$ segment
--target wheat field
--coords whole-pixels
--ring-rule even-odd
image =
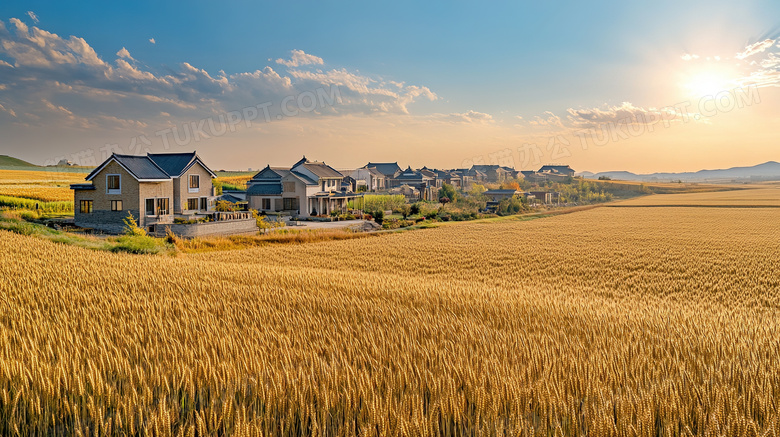
[[[436,228],[358,239],[296,245],[273,245],[240,251],[154,256],[99,253],[0,231],[0,435],[315,435],[319,436],[550,435],[778,435],[780,386],[780,222],[777,208],[655,207],[606,207],[529,221],[507,220],[457,223]],[[719,193],[701,193],[685,202],[707,204]]]
[[[73,192],[70,188],[71,183],[85,183],[86,173],[54,172],[18,170],[1,170],[0,175],[0,195],[38,200],[43,202],[66,201],[73,201]]]

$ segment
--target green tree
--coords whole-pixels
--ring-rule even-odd
[[[456,189],[452,185],[444,183],[440,189],[438,194],[440,199],[440,201],[445,198],[448,200],[441,203],[454,202],[457,200],[457,193]]]
[[[481,184],[473,184],[469,193],[472,196],[478,197],[482,195],[486,190],[485,186]]]

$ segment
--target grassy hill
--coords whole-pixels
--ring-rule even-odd
[[[17,158],[5,155],[0,155],[0,166],[15,167],[40,167],[30,163]]]

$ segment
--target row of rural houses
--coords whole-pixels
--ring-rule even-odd
[[[438,189],[445,184],[467,189],[472,183],[497,183],[524,176],[522,172],[496,165],[475,165],[467,169],[440,170],[427,168],[403,170],[397,163],[369,163],[360,168],[339,171],[323,162],[309,160],[305,157],[289,167],[265,167],[248,181],[246,192],[237,197],[226,194],[222,198],[216,195],[212,181],[217,175],[194,153],[148,154],[144,156],[114,154],[88,175],[85,183],[70,185],[74,192],[76,226],[114,233],[121,232],[128,213],[136,217],[138,224],[152,233],[159,234],[171,229],[180,234],[194,233],[198,235],[244,233],[251,232],[254,220],[246,213],[219,213],[215,211],[216,202],[223,198],[246,200],[250,209],[268,213],[283,213],[302,218],[346,212],[349,202],[361,197],[363,192],[400,193],[411,199],[435,200]],[[536,173],[570,176],[575,172],[568,167],[545,168]],[[208,226],[183,226],[198,221],[209,221]]]

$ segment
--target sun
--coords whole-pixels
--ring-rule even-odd
[[[689,72],[685,76],[682,86],[687,96],[695,97],[714,96],[722,92],[730,90],[735,87],[732,79],[733,75],[725,68],[713,66]]]

